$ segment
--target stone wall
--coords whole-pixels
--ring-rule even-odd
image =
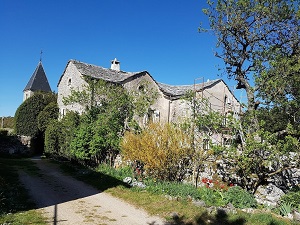
[[[88,84],[84,80],[80,73],[72,62],[71,60],[66,67],[65,71],[59,82],[58,87],[58,97],[57,101],[60,113],[61,116],[65,115],[68,111],[76,111],[80,113],[84,112],[84,107],[79,104],[76,103],[71,105],[65,105],[63,102],[63,97],[67,97],[71,94],[71,90],[74,90],[79,91],[84,89],[84,87]]]

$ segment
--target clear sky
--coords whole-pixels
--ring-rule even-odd
[[[201,22],[208,27],[208,21],[201,9],[207,6],[204,0],[82,0],[0,0],[0,116],[14,116],[16,110],[22,102],[24,89],[39,62],[41,49],[43,51],[42,62],[52,90],[57,92],[57,83],[68,61],[72,59],[109,68],[111,59],[117,58],[121,64],[121,70],[131,72],[142,71],[146,70],[159,82],[175,85],[186,84],[193,84],[196,78],[211,79],[223,78],[231,89],[236,82],[228,81],[226,76],[220,77],[218,67],[224,67],[223,63],[214,56],[216,39],[212,34],[198,32],[198,28]],[[235,91],[237,99],[241,97],[239,93]]]

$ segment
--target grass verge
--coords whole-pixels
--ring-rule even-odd
[[[206,208],[197,206],[187,199],[176,199],[170,200],[160,193],[157,194],[153,192],[138,188],[133,188],[123,183],[118,174],[106,168],[100,168],[101,171],[91,170],[84,167],[68,163],[64,163],[60,166],[64,172],[69,174],[78,179],[112,195],[141,208],[145,209],[148,213],[162,217],[167,219],[169,225],[220,225],[218,224],[230,225],[299,225],[300,223],[277,217],[277,216],[270,213],[260,213],[248,214],[238,210],[236,214],[228,214],[221,210],[214,213],[208,213]],[[119,172],[124,175],[123,171]]]

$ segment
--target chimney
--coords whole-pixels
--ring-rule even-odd
[[[116,71],[120,71],[120,63],[115,57],[115,59],[111,61],[111,69]]]

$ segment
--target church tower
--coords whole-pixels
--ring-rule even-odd
[[[24,101],[33,95],[35,91],[51,92],[51,89],[42,64],[41,60],[40,60],[35,70],[26,86],[23,91],[23,101]]]

